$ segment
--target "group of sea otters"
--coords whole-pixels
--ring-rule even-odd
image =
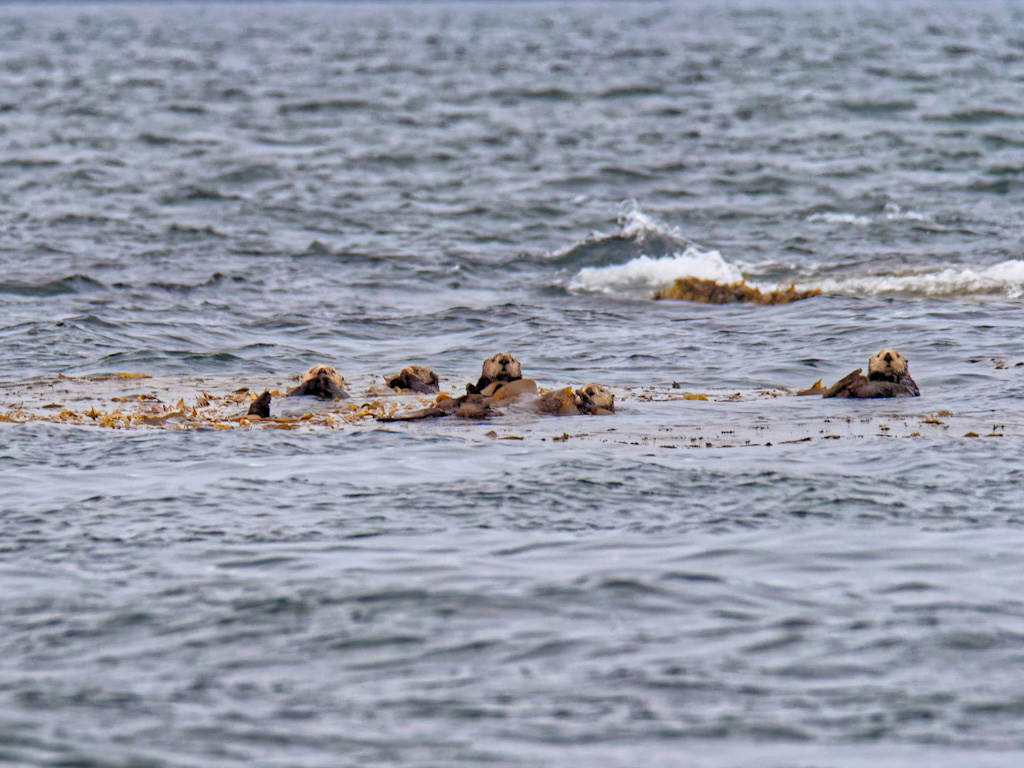
[[[416,365],[406,367],[396,376],[385,379],[388,387],[423,394],[438,394],[436,401],[429,407],[376,417],[380,421],[403,421],[450,416],[477,421],[495,414],[495,407],[514,402],[531,404],[538,413],[554,415],[607,415],[615,412],[614,396],[606,387],[591,383],[574,390],[570,387],[542,391],[533,379],[523,378],[519,361],[511,353],[498,353],[484,361],[478,382],[467,384],[465,396],[453,397],[439,393],[439,378],[432,370]],[[920,395],[919,388],[909,374],[906,358],[896,350],[886,348],[869,358],[867,377],[858,368],[828,388],[808,390],[807,394],[822,392],[824,398],[887,398]],[[317,364],[302,375],[299,385],[287,392],[287,396],[311,396],[326,400],[347,398],[343,377],[331,365]],[[265,390],[250,406],[248,414],[266,418],[270,416],[271,393]]]

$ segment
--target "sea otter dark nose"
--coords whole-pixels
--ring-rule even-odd
[[[885,362],[892,362],[893,358],[891,354],[887,352],[884,357]]]

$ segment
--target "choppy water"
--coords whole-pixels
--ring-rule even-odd
[[[902,349],[924,394],[919,402],[780,401],[623,403],[615,427],[627,434],[816,418],[948,411],[989,424],[1021,423],[1024,167],[1024,9],[1008,2],[697,2],[678,3],[0,6],[0,381],[125,371],[237,379],[290,375],[323,358],[358,378],[425,361],[457,382],[476,378],[483,356],[511,349],[541,382],[747,392],[836,380],[885,344]],[[490,440],[488,424],[306,432],[141,432],[0,423],[0,763],[35,765],[738,766],[1018,766],[1024,746],[1024,512],[1020,434],[973,440],[936,428],[915,439],[878,438],[690,451],[646,441],[549,439],[580,428],[570,420],[538,420],[517,440]],[[682,274],[824,288],[824,296],[779,308],[712,307],[649,301],[650,292]]]

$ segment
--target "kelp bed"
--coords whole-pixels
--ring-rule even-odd
[[[282,396],[295,381],[255,377],[248,383],[208,377],[151,377],[133,372],[88,377],[59,376],[54,379],[0,383],[0,425],[46,423],[78,428],[171,430],[280,429],[306,432],[379,430],[459,435],[470,439],[561,441],[583,439],[668,449],[746,447],[870,439],[960,437],[994,438],[1024,436],[1024,419],[987,413],[962,414],[929,406],[924,398],[877,401],[824,401],[819,397],[797,397],[797,392],[784,388],[746,392],[694,392],[675,387],[615,388],[617,414],[605,417],[552,417],[510,405],[502,415],[480,422],[447,418],[408,423],[380,423],[374,418],[405,409],[422,408],[434,398],[389,390],[378,377],[349,380],[350,399],[327,402]],[[274,394],[270,418],[247,416],[248,404],[266,388]]]
[[[388,414],[400,406],[400,400],[383,387],[369,390],[364,398],[324,402],[308,398],[285,398],[284,394],[295,382],[260,382],[259,386],[249,387],[209,378],[160,378],[137,373],[116,373],[89,377],[59,376],[53,380],[0,385],[0,423],[46,422],[123,429],[146,428],[180,429],[293,428],[300,426],[337,427]],[[263,389],[268,389],[274,397],[270,419],[247,415],[250,404]]]

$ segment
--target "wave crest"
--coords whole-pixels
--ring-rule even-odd
[[[645,255],[641,255],[624,264],[601,267],[586,267],[580,270],[568,285],[569,289],[613,294],[618,293],[633,294],[641,292],[650,293],[673,283],[677,278],[692,277],[723,283],[734,283],[743,279],[743,275],[737,267],[726,262],[718,251],[702,251],[691,245],[681,253],[655,258]]]
[[[638,256],[659,257],[682,253],[695,245],[676,228],[664,225],[643,212],[635,201],[626,201],[620,208],[618,219],[619,229],[611,233],[593,232],[581,241],[555,251],[551,258],[558,264],[568,267],[603,267],[623,264]]]
[[[651,297],[655,291],[667,289],[679,278],[696,278],[726,285],[745,281],[748,286],[767,292],[775,291],[779,285],[792,286],[799,290],[858,297],[891,296],[934,298],[1004,297],[1024,298],[1024,260],[1009,260],[988,266],[953,265],[933,268],[929,271],[882,274],[828,275],[832,270],[825,264],[808,264],[788,278],[778,270],[779,264],[759,265],[757,271],[769,266],[774,278],[782,280],[779,284],[758,282],[755,275],[745,274],[741,265],[728,262],[719,251],[702,248],[685,238],[677,228],[666,226],[645,213],[631,200],[620,211],[618,231],[604,234],[597,233],[554,254],[566,267],[577,269],[567,284],[568,290],[618,295],[626,298]],[[880,220],[928,221],[929,215],[888,203],[875,219],[849,214],[821,213],[811,219],[836,224],[870,225]]]
[[[824,293],[867,296],[874,295],[901,295],[934,297],[1004,296],[1010,298],[1024,297],[1024,260],[1009,260],[980,269],[965,267],[950,267],[934,272],[898,275],[877,275],[830,278],[800,286],[819,289]]]
[[[635,201],[627,201],[621,206],[618,219],[619,230],[609,233],[593,233],[584,240],[554,253],[552,257],[565,266],[579,269],[567,284],[568,290],[600,293],[650,296],[654,291],[672,284],[679,277],[692,277],[728,283],[741,281],[743,276],[739,268],[726,262],[718,251],[703,249],[684,236],[678,228],[667,226],[642,211]]]

